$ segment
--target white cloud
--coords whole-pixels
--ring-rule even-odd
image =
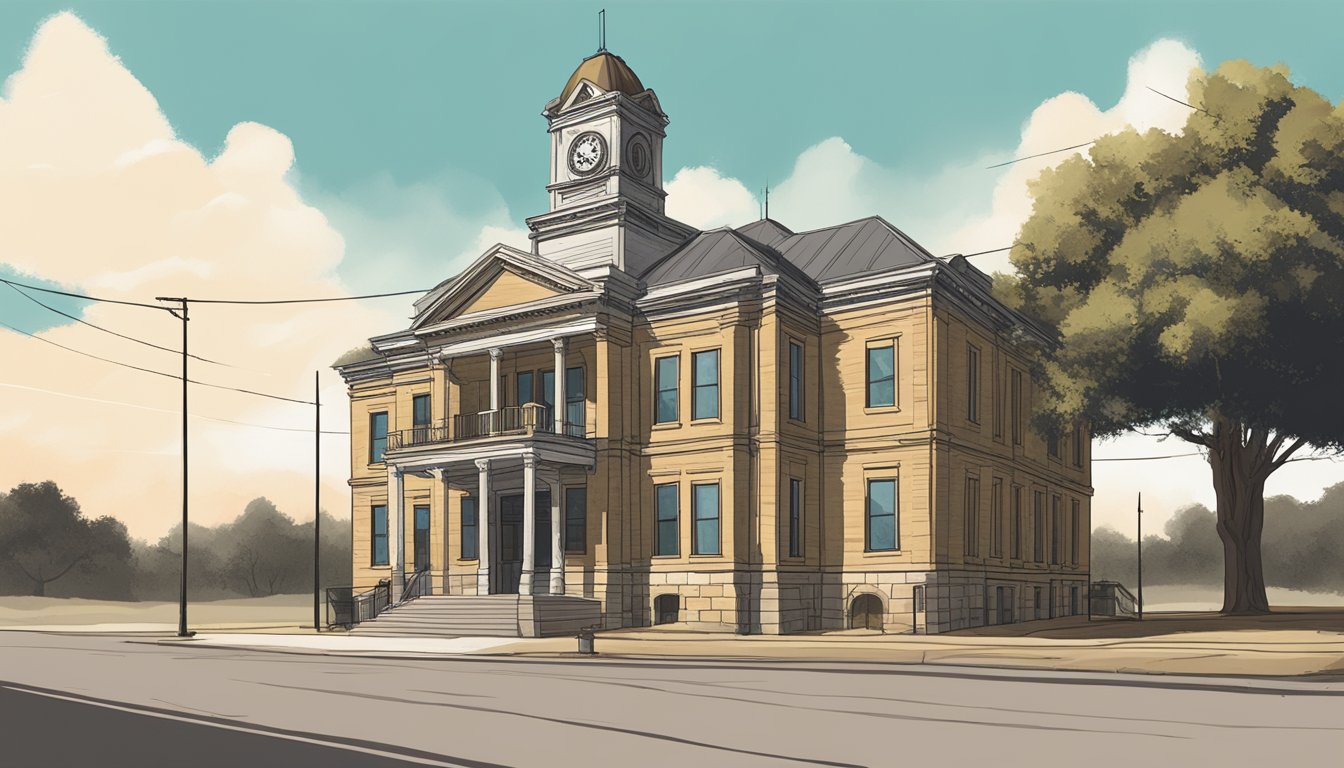
[[[701,166],[680,169],[666,186],[666,213],[673,218],[701,229],[709,229],[725,226],[741,226],[759,218],[760,212],[758,201],[740,180],[723,177],[715,168]]]
[[[110,298],[142,300],[160,295],[235,298],[343,295],[347,291],[335,271],[343,259],[343,239],[321,211],[304,201],[289,179],[294,153],[288,137],[254,122],[233,126],[219,155],[211,160],[176,137],[153,97],[108,50],[106,42],[70,13],[62,13],[42,24],[18,72],[8,78],[0,105],[0,207],[7,215],[0,233],[0,261],[22,272]],[[25,481],[55,480],[93,515],[114,514],[138,536],[157,537],[178,519],[179,383],[89,359],[0,329],[0,360],[17,361],[0,372],[7,418],[0,424],[0,489]],[[400,324],[406,308],[394,300],[389,306],[327,304],[246,308],[198,305],[191,310],[191,351],[238,367],[191,363],[192,378],[303,399],[311,396],[313,370],[322,370],[325,425],[340,430],[348,419],[343,386],[327,365],[371,333]],[[208,524],[233,518],[252,496],[266,494],[294,515],[311,513],[311,434],[256,429],[195,418],[192,424],[192,519]],[[190,411],[238,421],[304,428],[311,424],[312,408],[195,386]],[[177,372],[179,358],[70,323],[41,333],[44,339],[160,371]],[[98,303],[85,311],[88,321],[171,348],[180,344],[180,324],[166,312]],[[348,507],[346,442],[338,437],[328,441],[322,475],[326,508],[339,513]],[[4,307],[26,301],[9,292]]]

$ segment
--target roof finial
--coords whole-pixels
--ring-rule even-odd
[[[768,178],[764,190],[764,219],[769,219],[769,189]]]
[[[599,17],[599,47],[598,52],[606,51],[606,45],[605,40],[606,36],[605,19],[605,9],[601,9],[598,15]]]

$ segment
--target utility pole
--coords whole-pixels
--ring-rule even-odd
[[[321,632],[320,603],[321,586],[320,579],[320,460],[321,448],[320,395],[319,372],[315,371],[314,382],[315,429],[314,434],[315,461],[314,478],[314,535],[313,578],[313,615],[315,632]]]
[[[1137,574],[1137,586],[1138,620],[1142,621],[1143,617],[1143,568],[1142,551],[1143,547],[1142,534],[1142,515],[1141,492],[1138,493],[1137,513]]]
[[[179,625],[177,636],[187,638],[194,636],[194,632],[188,630],[187,616],[188,558],[188,384],[188,298],[156,297],[157,301],[181,302],[180,310],[167,310],[182,321],[182,408],[181,412],[182,424],[182,559],[180,580]]]

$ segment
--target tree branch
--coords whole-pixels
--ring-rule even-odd
[[[1215,448],[1214,436],[1207,433],[1179,426],[1172,426],[1169,433],[1185,441],[1212,449]]]
[[[1271,460],[1269,472],[1272,472],[1276,470],[1289,460],[1293,453],[1305,445],[1306,441],[1301,438],[1297,438],[1276,458]]]

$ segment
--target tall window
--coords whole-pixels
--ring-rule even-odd
[[[426,505],[414,505],[413,510],[413,547],[412,558],[414,570],[419,571],[430,567],[430,507]]]
[[[1060,436],[1057,430],[1052,426],[1047,435],[1047,451],[1049,456],[1056,459],[1060,459]]]
[[[871,408],[895,406],[895,341],[889,341],[884,344],[867,348],[866,372],[867,388],[866,405]]]
[[[1010,399],[1012,430],[1012,441],[1014,445],[1022,445],[1022,371],[1013,368],[1011,375]]]
[[[1033,560],[1040,563],[1045,563],[1045,519],[1044,514],[1045,494],[1041,491],[1035,491],[1033,502],[1033,541],[1034,545]]]
[[[655,360],[655,423],[677,422],[679,416],[679,356],[660,357]]]
[[[1070,526],[1070,563],[1076,566],[1080,562],[1079,558],[1081,521],[1080,501],[1076,499],[1071,499]]]
[[[720,413],[719,404],[719,371],[720,351],[716,349],[692,353],[693,393],[693,408],[692,419],[718,418]]]
[[[586,486],[565,488],[565,551],[572,553],[582,553],[586,551]]]
[[[1074,422],[1072,429],[1072,437],[1071,441],[1072,455],[1072,462],[1075,467],[1081,467],[1083,463],[1083,455],[1084,451],[1083,440],[1083,434],[1081,422]]]
[[[531,370],[516,373],[516,382],[515,405],[521,406],[526,404],[535,400],[535,383],[534,374]]]
[[[966,479],[964,504],[965,526],[965,556],[970,557],[979,557],[979,519],[980,505],[979,478],[968,474]]]
[[[371,509],[371,565],[376,566],[385,566],[389,564],[388,545],[388,517],[386,505],[374,505]]]
[[[720,554],[720,488],[718,483],[692,484],[693,544],[692,553],[697,555]]]
[[[388,414],[384,412],[370,413],[370,440],[369,449],[370,463],[382,462],[387,445],[388,425]]]
[[[1023,501],[1023,488],[1015,485],[1012,489],[1012,519],[1010,535],[1010,543],[1011,559],[1022,560]]]
[[[789,418],[796,420],[803,420],[803,393],[804,361],[802,345],[793,341],[789,341]]]
[[[426,394],[413,396],[412,403],[413,437],[413,443],[423,443],[427,441],[431,418],[431,404],[430,395]]]
[[[1056,495],[1051,497],[1050,524],[1050,563],[1056,565],[1060,563],[1060,528],[1061,520],[1060,497]]]
[[[479,522],[477,501],[475,497],[463,496],[460,501],[461,535],[460,547],[462,559],[470,560],[478,558],[479,540]]]
[[[976,423],[980,422],[980,353],[976,347],[968,344],[967,351],[967,363],[968,367],[967,384],[967,417],[969,421]]]
[[[991,488],[990,533],[990,557],[1002,557],[1003,505],[1003,480],[997,477],[992,479]]]
[[[993,404],[993,436],[1000,439],[1003,437],[1006,406],[1004,395],[1005,389],[1000,370],[999,356],[996,350],[994,357],[992,380]]]
[[[679,555],[679,486],[675,483],[655,485],[656,530],[655,555]]]
[[[801,541],[802,525],[802,484],[800,480],[790,478],[789,483],[788,530],[788,553],[790,557],[802,557]]]
[[[565,377],[565,426],[567,434],[582,437],[586,432],[586,406],[585,376],[583,367],[571,367],[566,369]]]
[[[895,550],[898,546],[897,502],[896,491],[898,482],[894,479],[875,479],[867,481],[866,515],[866,550],[871,551]]]

